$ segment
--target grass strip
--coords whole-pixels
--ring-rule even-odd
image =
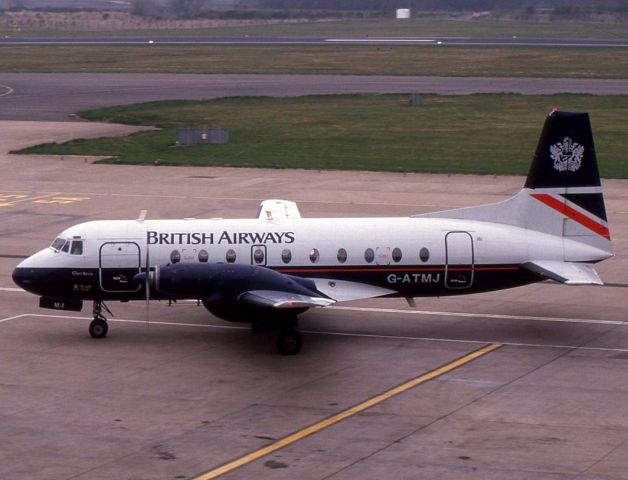
[[[609,39],[628,38],[628,23],[620,22],[605,22],[558,20],[550,21],[501,20],[481,19],[477,20],[426,18],[415,18],[401,21],[393,19],[350,19],[326,21],[312,21],[303,23],[240,25],[233,25],[221,27],[165,29],[148,28],[105,31],[72,31],[41,28],[34,29],[25,27],[23,32],[17,33],[9,29],[0,30],[0,34],[18,37],[33,36],[100,36],[110,34],[118,36],[143,36],[147,35],[162,36],[257,36],[266,37],[287,36],[340,37],[379,36],[383,37],[412,36],[418,37],[433,36],[443,37],[454,36],[464,37],[525,38],[543,37],[548,38],[602,38]]]
[[[170,45],[147,44],[135,45],[0,46],[0,73],[67,73],[71,72],[108,73],[189,73],[298,74],[423,75],[446,76],[478,76],[580,78],[597,78],[620,79],[628,78],[628,48],[522,47],[478,47],[435,45],[406,45],[400,46],[366,45]]]
[[[22,152],[67,155],[95,155],[111,157],[108,162],[131,164],[146,164],[360,170],[386,171],[490,174],[526,174],[546,115],[554,105],[566,110],[590,111],[602,176],[628,179],[628,126],[625,121],[628,116],[628,97],[579,95],[532,96],[511,95],[423,96],[421,106],[412,107],[405,95],[339,95],[289,98],[248,97],[219,99],[199,102],[185,101],[156,102],[84,112],[82,116],[91,120],[159,126],[162,130],[139,133],[125,138],[108,138],[32,147]],[[224,145],[174,146],[177,127],[220,127],[230,129],[230,142]]]

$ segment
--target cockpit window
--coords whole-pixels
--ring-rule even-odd
[[[51,245],[51,248],[58,251],[59,250],[63,247],[65,243],[65,239],[61,238],[56,238]]]
[[[70,241],[66,241],[61,250],[62,251],[66,253],[70,252],[69,251],[70,243],[71,243]]]
[[[71,256],[72,255],[82,255],[83,253],[83,242],[80,240],[74,240],[72,243],[70,251]]]

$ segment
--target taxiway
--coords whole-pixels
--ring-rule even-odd
[[[628,80],[592,79],[473,77],[402,76],[319,75],[159,74],[54,73],[45,74],[0,73],[0,120],[67,120],[78,111],[110,106],[169,99],[205,99],[230,96],[293,96],[322,94],[409,93],[456,95],[465,95],[481,93],[517,93],[527,95],[569,93],[604,95],[628,95]]]
[[[627,181],[604,181],[609,222],[617,256],[598,266],[605,287],[570,287],[544,283],[507,291],[456,298],[419,300],[415,311],[400,300],[369,300],[305,313],[301,323],[306,345],[298,357],[276,356],[272,336],[252,335],[246,328],[215,319],[192,301],[175,305],[134,303],[110,305],[114,313],[109,337],[99,342],[88,336],[89,311],[68,314],[37,309],[37,298],[14,287],[9,274],[20,258],[48,245],[58,232],[76,222],[106,218],[135,218],[144,207],[151,218],[232,216],[253,217],[262,198],[277,197],[298,201],[303,216],[401,215],[501,200],[518,191],[524,179],[508,177],[210,168],[95,165],[83,157],[48,158],[2,155],[0,161],[3,173],[0,191],[0,411],[0,477],[8,479],[145,479],[228,478],[377,479],[621,479],[628,470],[628,327],[626,315],[628,212]],[[81,136],[102,134],[99,124],[51,123],[41,128],[47,139]],[[34,142],[35,124],[1,122],[0,145],[17,146]]]

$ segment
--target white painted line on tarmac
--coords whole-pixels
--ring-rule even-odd
[[[6,287],[0,287],[0,291],[11,292],[17,292],[26,293],[26,291],[20,288]]]
[[[551,344],[512,342],[495,339],[455,339],[435,337],[424,337],[372,334],[349,332],[340,332],[322,331],[302,330],[302,333],[320,335],[344,337],[415,341],[473,344],[483,345],[497,343],[508,346],[520,347],[543,348],[610,352],[628,352],[628,348],[595,347],[561,344]],[[240,330],[251,330],[248,326],[202,324],[154,321],[127,319],[109,319],[108,322],[115,323],[145,324],[149,326],[177,326],[207,329]],[[67,315],[35,314],[23,314],[0,319],[0,323],[27,317],[62,319],[90,321],[92,317],[73,316]]]
[[[389,38],[367,38],[369,39],[361,38],[332,38],[326,39],[323,41],[330,43],[435,43],[438,41],[434,39],[404,38],[397,38],[391,37]]]
[[[611,325],[628,326],[628,321],[616,320],[587,319],[577,318],[555,317],[532,316],[500,314],[476,313],[412,310],[406,309],[377,308],[371,307],[355,307],[334,305],[334,306],[325,307],[325,310],[335,310],[359,312],[394,314],[401,314],[423,316],[434,316],[455,317],[484,319],[515,320],[547,322]],[[171,306],[197,306],[197,300],[182,300]]]
[[[551,317],[516,315],[477,313],[449,312],[439,311],[428,311],[363,307],[332,306],[327,308],[333,310],[339,310],[359,312],[385,313],[414,315],[433,316],[461,317],[466,318],[494,319],[517,320],[569,323],[602,324],[603,325],[626,325],[626,321],[612,320],[587,319]]]
[[[142,320],[120,319],[109,319],[108,321],[118,322],[125,323],[131,323],[151,325],[180,326],[213,329],[247,330],[250,330],[250,327],[230,325],[222,325],[200,324],[187,323],[171,322],[163,322],[161,321],[157,322]],[[91,317],[87,319],[91,320]]]
[[[14,89],[11,87],[6,85],[0,84],[0,88],[4,89],[5,91],[4,93],[0,93],[0,97],[4,97],[10,95],[14,92]]]
[[[107,320],[108,322],[121,323],[144,324],[149,325],[172,326],[180,326],[213,329],[226,329],[247,330],[251,329],[248,327],[240,326],[222,325],[200,324],[174,322],[152,321],[129,319],[116,319],[112,318]],[[8,319],[0,319],[0,323],[7,321],[24,317],[50,318],[59,319],[64,319],[90,321],[93,317],[88,317],[65,315],[39,314],[23,314],[17,316],[6,318]]]
[[[403,340],[426,341],[455,343],[476,344],[498,343],[504,345],[522,347],[545,348],[584,350],[600,351],[623,352],[628,352],[628,348],[593,347],[589,347],[573,345],[547,344],[526,343],[491,340],[475,340],[453,339],[425,337],[402,336],[369,334],[365,334],[345,332],[309,331],[302,331],[302,333],[315,334],[334,336],[342,336],[364,338],[389,339],[396,340]]]
[[[485,319],[533,321],[543,322],[566,323],[607,325],[628,326],[628,321],[616,320],[589,319],[577,318],[532,316],[500,314],[455,312],[412,310],[366,307],[359,307],[339,306],[334,306],[326,307],[326,310],[333,310],[369,313],[397,314],[421,316],[432,316]],[[171,307],[180,307],[191,306],[198,307],[197,300],[182,300],[171,305]],[[86,317],[67,316],[40,314],[32,314],[32,316],[36,316],[62,318],[90,319]],[[26,291],[19,288],[1,287],[0,291],[26,293]],[[161,324],[168,325],[203,326],[198,324],[186,324],[175,322],[170,323],[164,322]],[[139,322],[144,323],[146,321],[134,320],[111,319],[111,321],[115,321],[135,323]],[[214,326],[208,326],[209,329]]]
[[[22,314],[18,315],[1,319],[0,318],[0,323],[2,323],[17,319],[24,317],[29,316],[29,314]]]

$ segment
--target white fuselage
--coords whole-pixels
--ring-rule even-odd
[[[93,221],[73,226],[62,233],[59,238],[80,240],[83,245],[81,256],[48,248],[21,263],[22,268],[34,265],[41,269],[65,271],[75,292],[83,293],[82,298],[92,298],[100,292],[108,298],[141,296],[141,286],[132,282],[132,273],[161,265],[175,263],[231,263],[264,266],[280,272],[313,279],[320,291],[337,300],[347,300],[377,296],[411,296],[456,294],[504,288],[537,281],[519,267],[525,262],[544,260],[563,260],[565,249],[569,249],[572,261],[594,262],[604,258],[597,249],[560,237],[512,226],[487,222],[450,219],[401,217],[397,218],[323,218],[266,220],[254,219],[214,219]]]

